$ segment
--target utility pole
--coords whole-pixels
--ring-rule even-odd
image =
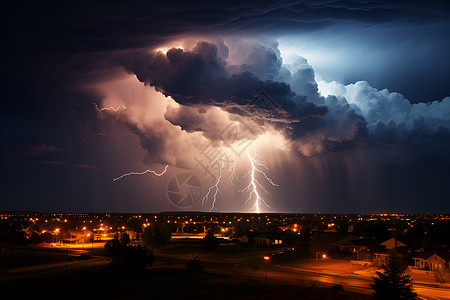
[[[68,247],[66,247],[66,272],[67,274],[68,264]]]

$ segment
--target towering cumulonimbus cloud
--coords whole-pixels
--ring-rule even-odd
[[[373,142],[394,143],[404,142],[413,143],[424,143],[434,140],[438,141],[444,137],[448,138],[450,129],[450,97],[446,97],[441,101],[435,101],[427,103],[419,103],[413,104],[402,95],[400,93],[390,92],[386,89],[378,90],[365,81],[359,81],[353,84],[345,85],[335,82],[328,83],[324,81],[319,81],[319,86],[320,90],[323,95],[334,95],[339,98],[345,99],[354,110],[365,119]]]
[[[446,135],[450,129],[450,97],[438,102],[412,104],[400,94],[373,88],[366,82],[359,82],[345,86],[336,82],[316,81],[315,72],[304,57],[298,56],[290,60],[290,64],[284,64],[276,42],[234,41],[216,43],[200,41],[191,49],[171,48],[166,53],[143,50],[129,52],[113,57],[114,62],[119,64],[145,84],[152,86],[159,92],[174,99],[180,106],[176,108],[170,106],[163,117],[186,132],[202,132],[205,137],[212,141],[218,140],[219,129],[231,118],[220,118],[220,110],[227,112],[235,122],[249,121],[256,125],[255,130],[259,133],[269,130],[279,131],[290,141],[292,146],[305,156],[371,143],[383,143],[394,144],[407,141],[423,141],[429,138],[435,138],[435,134]],[[256,96],[262,92],[266,93],[275,105],[270,109],[258,106],[254,101]]]

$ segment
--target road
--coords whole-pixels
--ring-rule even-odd
[[[345,290],[358,293],[369,294],[373,292],[369,285],[374,281],[369,277],[365,277],[358,275],[350,275],[337,274],[333,272],[328,272],[324,270],[312,270],[299,267],[287,267],[275,264],[269,263],[267,275],[268,280],[283,283],[290,282],[288,283],[309,286],[313,286],[330,288],[330,287],[338,284],[343,286]],[[265,279],[265,269],[264,262],[261,263],[259,269],[256,271],[251,270],[246,264],[235,264],[223,262],[202,261],[207,272],[220,274],[224,274],[249,278],[254,278]],[[432,300],[441,299],[443,300],[450,299],[450,289],[439,288],[415,283],[414,288],[420,299]],[[184,265],[188,259],[176,258],[171,255],[159,255],[156,260],[169,263]]]
[[[267,276],[269,281],[284,284],[289,283],[294,285],[311,286],[329,288],[338,284],[348,291],[365,294],[371,294],[372,292],[370,285],[373,281],[370,276],[365,276],[353,274],[338,273],[330,270],[322,269],[309,269],[298,266],[284,266],[271,262],[267,263]],[[244,260],[231,262],[222,260],[206,259],[200,258],[203,264],[206,272],[234,276],[264,280],[266,275],[264,261],[260,261],[258,271],[253,271],[248,265],[248,261]],[[44,264],[13,269],[10,269],[9,276],[2,278],[1,282],[12,280],[21,276],[35,276],[40,273],[55,272],[64,271],[66,265],[64,260],[59,262],[51,264]],[[433,285],[427,285],[417,283],[413,286],[420,299],[431,300],[442,299],[446,299],[450,300],[450,289],[439,288]],[[160,263],[166,264],[178,268],[183,268],[190,257],[186,255],[179,255],[156,253],[156,260]],[[88,268],[95,265],[107,264],[109,259],[101,256],[96,258],[83,261],[77,261],[69,262],[69,269]],[[74,247],[68,249],[68,256],[79,256],[84,250]],[[100,248],[96,252],[100,254]]]

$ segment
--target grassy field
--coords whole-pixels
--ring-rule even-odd
[[[0,272],[11,269],[32,266],[46,264],[52,264],[66,261],[66,247],[52,247],[49,245],[44,246],[40,245],[37,246],[6,246],[0,247]],[[82,252],[89,254],[91,254],[91,247],[86,246],[84,249],[80,245],[80,248],[70,248],[67,253],[67,259],[70,261],[76,260]],[[98,248],[94,248],[94,256],[102,256],[106,255],[103,245]]]
[[[29,266],[52,263],[65,261],[66,257],[66,253],[65,249],[46,248],[28,247],[9,247],[0,249],[0,271],[11,268]]]

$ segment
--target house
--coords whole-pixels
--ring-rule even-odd
[[[387,262],[390,256],[397,256],[407,263],[408,263],[411,257],[411,253],[409,249],[407,247],[401,246],[403,247],[396,247],[392,249],[381,251],[374,252],[373,263],[376,266],[380,266]]]
[[[374,245],[374,238],[367,238],[351,236],[347,236],[331,244],[330,247],[338,251],[342,254],[348,257],[353,257],[359,260],[359,254],[367,252],[370,246]]]
[[[258,246],[262,246],[281,245],[283,244],[283,240],[282,236],[277,233],[271,232],[250,232],[243,235],[238,238],[239,242],[245,244],[254,244]]]
[[[238,238],[239,242],[244,244],[248,244],[253,241],[253,238],[257,236],[256,235],[251,233],[247,233],[239,237]]]
[[[415,255],[413,256],[414,264],[413,268],[433,271],[441,269],[450,267],[450,253],[446,250],[442,249],[442,250],[433,251],[429,251]]]
[[[259,235],[253,239],[256,245],[261,246],[281,245],[283,242],[281,236],[275,233],[269,232],[268,233],[264,233]]]
[[[68,234],[68,236],[65,240],[64,238],[64,242],[75,243],[83,243],[90,242],[90,238],[92,234],[92,232],[84,230],[67,230]]]
[[[138,233],[136,231],[129,230],[125,231],[126,235],[127,233],[130,239],[131,240],[133,241],[138,239]]]
[[[402,243],[395,238],[392,238],[380,244],[383,246],[385,246],[385,248],[389,250],[389,249],[393,249],[397,247],[403,247],[406,245]]]

